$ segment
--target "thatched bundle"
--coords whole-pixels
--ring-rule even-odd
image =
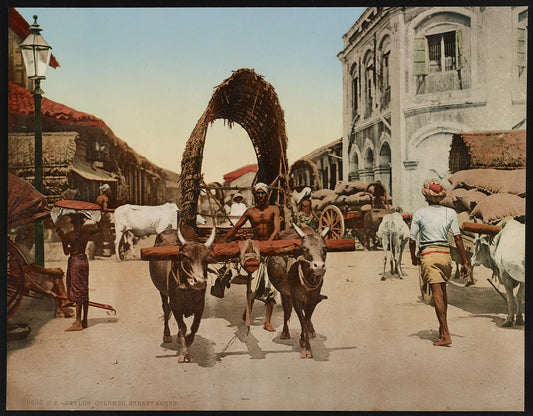
[[[186,145],[181,162],[182,168],[181,174],[182,192],[181,205],[184,221],[188,224],[194,224],[200,190],[199,186],[202,177],[201,168],[205,141],[208,125],[218,119],[224,119],[230,128],[235,123],[241,125],[250,137],[256,153],[258,164],[258,173],[257,180],[280,188],[284,195],[288,195],[288,164],[286,155],[287,139],[285,128],[284,114],[273,86],[265,81],[262,76],[255,73],[253,69],[243,68],[233,72],[232,76],[223,81],[216,89],[205,111],[198,121]],[[277,203],[290,203],[286,200],[276,200]]]
[[[511,130],[509,131],[493,131],[475,132],[457,133],[453,135],[449,159],[449,168],[451,172],[471,169],[490,168],[508,169],[525,168],[526,164],[526,130]]]

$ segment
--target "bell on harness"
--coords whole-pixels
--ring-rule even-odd
[[[210,290],[210,294],[216,297],[220,298],[224,298],[224,294],[225,288],[230,288],[230,283],[232,272],[231,274],[231,269],[226,269],[226,266],[224,266],[220,269],[219,274]]]

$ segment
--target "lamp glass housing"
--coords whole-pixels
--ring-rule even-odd
[[[32,33],[20,44],[28,78],[33,79],[44,79],[51,56],[51,48],[39,33]]]

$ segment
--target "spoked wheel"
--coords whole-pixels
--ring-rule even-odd
[[[321,233],[329,225],[330,229],[327,235],[327,238],[334,239],[342,239],[344,235],[345,229],[345,225],[343,215],[339,208],[334,205],[328,205],[322,212],[319,221],[319,229]]]
[[[25,282],[23,271],[22,269],[23,265],[19,257],[10,251],[13,249],[9,246],[8,250],[7,273],[7,301],[8,319],[12,316],[20,305],[22,301],[23,297]]]

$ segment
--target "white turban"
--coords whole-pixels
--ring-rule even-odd
[[[102,193],[110,189],[110,187],[107,183],[100,186],[100,192]]]
[[[269,193],[269,189],[267,185],[264,183],[257,183],[254,189],[255,193],[259,190],[261,189],[262,190],[266,193],[268,194]]]

